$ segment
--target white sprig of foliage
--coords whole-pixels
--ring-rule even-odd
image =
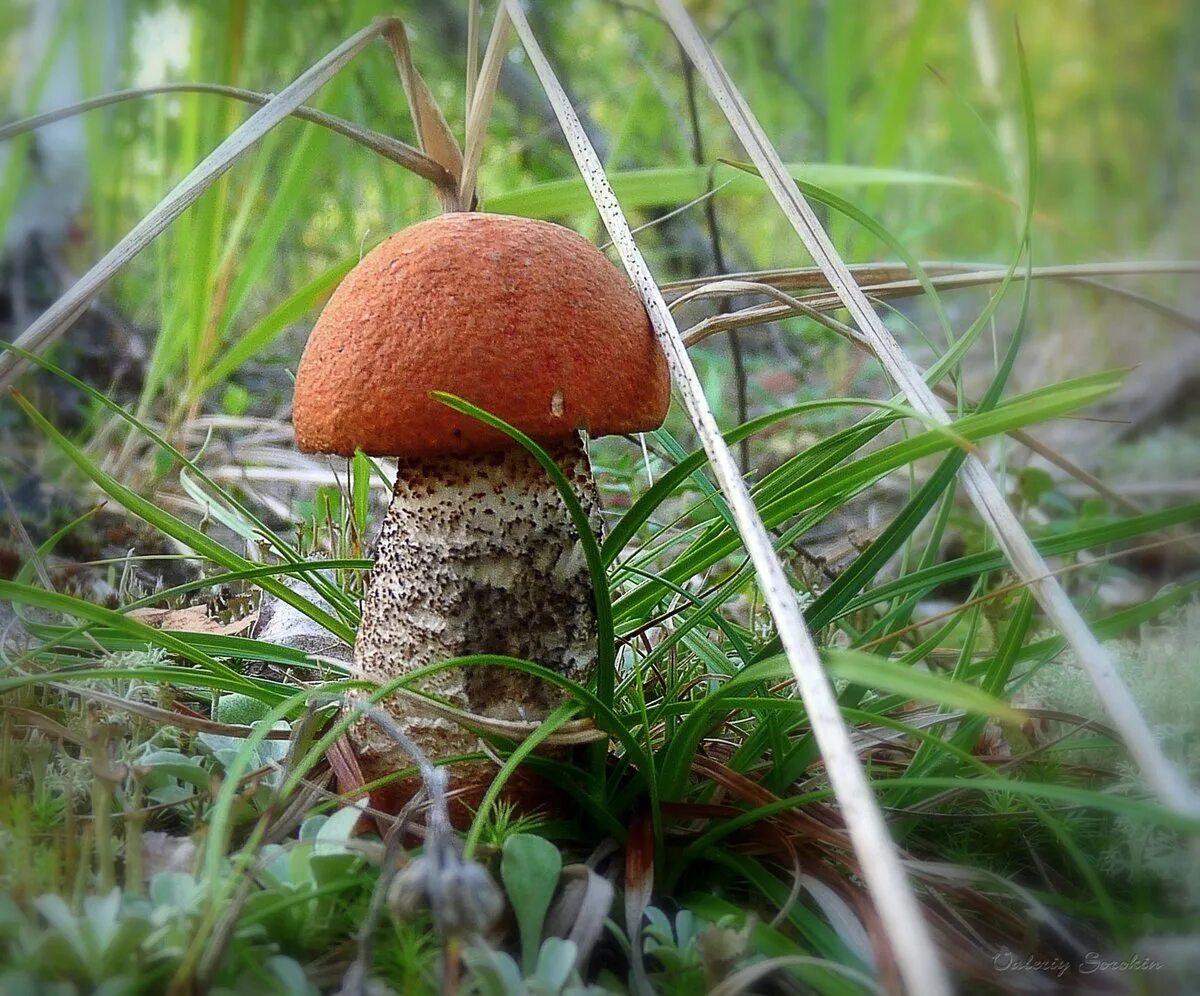
[[[1200,603],[1192,603],[1158,624],[1143,626],[1138,640],[1117,640],[1106,645],[1122,678],[1135,690],[1137,702],[1164,750],[1179,762],[1193,779],[1200,775],[1200,733],[1196,720],[1196,704],[1200,699]],[[1154,825],[1120,816],[1114,824],[1116,833],[1101,858],[1109,873],[1154,877],[1186,909],[1200,912],[1200,864],[1197,839]],[[1020,691],[1021,703],[1102,722],[1104,709],[1092,685],[1083,677],[1076,657],[1068,652],[1056,667],[1042,667]],[[1077,762],[1105,767],[1111,764],[1111,752],[1098,750],[1072,754]],[[1134,791],[1140,788],[1138,772],[1123,764],[1120,785]]]

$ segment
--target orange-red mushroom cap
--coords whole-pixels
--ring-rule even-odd
[[[434,390],[453,393],[496,415],[543,443],[564,439],[585,428],[592,436],[649,430],[662,424],[669,402],[670,385],[666,362],[639,297],[623,276],[594,245],[565,227],[528,219],[483,213],[454,213],[421,223],[390,237],[368,254],[339,284],[312,331],[297,370],[293,416],[296,439],[301,450],[351,455],[357,447],[369,454],[411,458],[493,451],[514,445],[508,436],[429,397]]]

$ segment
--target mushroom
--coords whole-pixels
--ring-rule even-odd
[[[577,681],[587,682],[596,658],[594,594],[578,534],[561,496],[543,467],[509,436],[430,397],[433,391],[451,392],[503,419],[540,443],[557,462],[598,534],[601,527],[598,497],[581,431],[593,436],[649,430],[662,424],[671,392],[666,362],[639,297],[621,274],[593,244],[562,226],[522,218],[480,213],[450,213],[394,234],[366,256],[338,286],[314,328],[298,367],[294,395],[294,430],[300,449],[349,456],[356,451],[399,458],[397,478],[365,591],[353,662],[353,675],[382,683],[426,665],[471,654],[498,654],[531,660]],[[499,720],[541,720],[564,698],[556,685],[500,665],[442,670],[420,686],[455,708]],[[432,759],[476,750],[476,735],[407,699],[395,698],[387,707],[408,734]],[[367,723],[352,728],[360,767],[368,781],[409,766],[408,757]],[[455,777],[468,799],[485,789],[491,774],[482,768]]]

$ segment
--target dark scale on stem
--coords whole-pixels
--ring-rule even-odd
[[[544,468],[523,449],[513,449],[491,459],[439,458],[401,462],[391,504],[380,533],[376,563],[369,580],[355,652],[355,674],[381,683],[426,665],[461,656],[490,653],[531,660],[578,681],[587,681],[595,660],[594,596],[583,550],[569,512]],[[551,685],[518,671],[496,666],[447,669],[422,682],[421,688],[446,700],[453,707],[497,719],[535,721],[544,718],[564,697]],[[411,699],[395,697],[386,705],[410,737],[434,757],[475,750],[477,737],[452,722],[420,709]],[[595,534],[601,529],[598,498],[582,442],[577,439],[549,450],[587,513]],[[395,747],[366,724],[355,729],[366,768],[377,769]]]

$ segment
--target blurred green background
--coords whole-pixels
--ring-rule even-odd
[[[731,0],[690,5],[785,159],[873,215],[921,259],[1010,262],[1016,251],[1025,156],[1017,77],[1017,23],[1034,87],[1040,169],[1032,258],[1039,264],[1195,255],[1200,247],[1196,158],[1200,132],[1200,9],[1178,2],[927,0],[887,4]],[[138,390],[140,411],[169,419],[208,408],[275,410],[287,401],[279,380],[252,375],[266,363],[292,367],[315,308],[346,267],[384,236],[437,210],[427,183],[340,136],[291,119],[241,162],[118,280],[111,301],[146,352]],[[273,93],[378,13],[399,13],[409,25],[415,59],[457,133],[462,133],[467,4],[452,2],[103,2],[6,0],[0,7],[0,85],[10,118],[120,88],[200,80]],[[636,224],[648,224],[716,185],[713,205],[726,270],[809,265],[802,248],[757,181],[716,162],[744,158],[720,115],[649,2],[564,0],[533,5],[532,21],[614,177],[623,205]],[[124,101],[7,144],[0,210],[10,248],[31,230],[59,266],[25,280],[18,327],[117,239],[250,112],[248,105],[216,95],[172,93]],[[515,46],[505,68],[479,180],[483,208],[554,218],[598,238],[602,231],[531,68]],[[1039,382],[1105,363],[1132,363],[1174,341],[1144,316],[1070,290],[1037,295],[1042,350],[1035,344],[1016,381]],[[411,142],[412,128],[389,52],[376,44],[325,88],[315,106]],[[790,363],[804,386],[852,388],[858,367],[846,346],[796,321],[741,334],[750,370]],[[639,240],[661,280],[717,270],[703,202],[645,230]],[[851,262],[888,258],[886,247],[843,217],[825,215],[839,249]],[[733,403],[723,341],[713,340],[697,361],[710,364],[721,415]],[[1195,290],[1177,277],[1139,285],[1187,309]],[[100,387],[111,371],[92,369]]]

